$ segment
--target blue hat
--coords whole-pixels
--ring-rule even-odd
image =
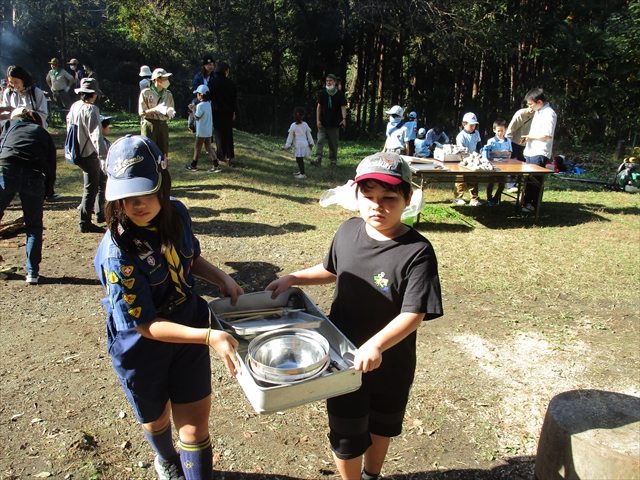
[[[409,166],[399,154],[391,152],[378,152],[363,159],[358,166],[356,172],[355,182],[359,182],[367,179],[374,179],[394,185],[398,185],[404,181],[411,184],[412,180],[412,173]]]
[[[157,192],[161,184],[161,177],[160,173],[163,167],[163,154],[153,141],[144,136],[134,135],[128,135],[115,141],[109,149],[106,162],[107,181],[105,195],[107,201],[112,201],[137,196],[149,195]]]
[[[417,113],[415,111],[411,111],[409,114],[409,118],[415,119],[416,117],[417,119]]]
[[[209,92],[209,90],[208,86],[207,86],[203,84],[203,85],[198,86],[196,90],[192,92],[195,94],[198,93],[204,95]]]

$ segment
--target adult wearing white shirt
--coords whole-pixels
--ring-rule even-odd
[[[0,105],[0,118],[8,119],[15,108],[22,107],[35,112],[39,115],[45,129],[47,127],[48,108],[46,98],[43,91],[39,88],[33,85],[32,77],[28,71],[22,67],[17,65],[10,65],[6,71],[7,87],[3,93]]]
[[[525,162],[543,167],[549,162],[552,156],[552,152],[554,133],[557,121],[557,115],[545,98],[544,92],[542,88],[534,88],[526,94],[525,99],[530,109],[535,112],[531,123],[531,127],[528,134],[521,137],[522,141],[526,142],[524,152]],[[540,182],[529,182],[526,186],[523,202],[523,212],[534,212],[537,206],[540,189],[539,185],[543,178],[539,178]]]

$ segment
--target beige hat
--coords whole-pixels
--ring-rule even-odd
[[[69,62],[66,62],[70,65],[78,65],[79,63],[79,62],[76,58],[72,58]]]
[[[166,78],[172,75],[172,73],[169,73],[165,70],[161,68],[158,68],[153,71],[152,78],[152,80],[154,80],[161,77]]]

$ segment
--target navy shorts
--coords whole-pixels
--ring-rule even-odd
[[[143,337],[133,329],[125,331],[119,331],[111,346],[112,361],[126,395],[133,408],[139,423],[149,423],[158,419],[164,411],[168,401],[178,404],[192,403],[211,395],[211,368],[209,347],[203,344],[179,344],[155,341]],[[204,328],[209,324],[209,314],[206,302],[202,301],[197,304],[196,321],[191,325]]]
[[[327,399],[330,432],[329,436],[331,447],[336,457],[342,460],[349,460],[363,455],[372,443],[370,434],[386,437],[398,436],[402,431],[402,424],[409,396],[410,386],[402,388],[392,388],[382,392],[371,391],[363,375],[363,385],[358,391]]]

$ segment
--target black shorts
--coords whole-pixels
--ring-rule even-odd
[[[402,431],[402,425],[410,390],[410,385],[404,388],[392,388],[382,392],[376,392],[370,389],[363,375],[363,386],[355,392],[327,399],[327,407],[329,418],[330,432],[329,436],[331,447],[337,458],[344,460],[356,458],[364,454],[372,443],[370,434],[386,437],[398,436]]]

